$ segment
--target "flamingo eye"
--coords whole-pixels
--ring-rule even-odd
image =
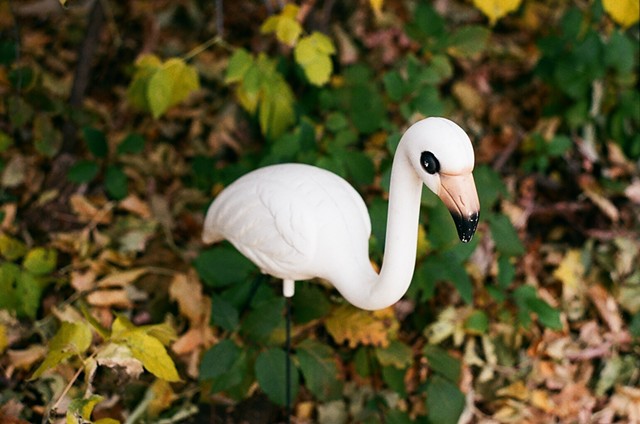
[[[426,172],[430,174],[434,174],[440,171],[440,165],[438,160],[432,152],[428,151],[424,151],[426,152],[422,152],[420,160],[421,165]]]

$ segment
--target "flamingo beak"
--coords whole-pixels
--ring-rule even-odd
[[[441,188],[439,196],[452,215],[460,240],[464,243],[470,242],[478,226],[480,205],[472,172],[464,175],[457,175],[441,174]]]

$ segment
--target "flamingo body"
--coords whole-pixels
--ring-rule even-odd
[[[376,310],[392,305],[406,293],[414,273],[421,192],[423,184],[440,197],[452,214],[461,240],[467,243],[474,234],[478,221],[479,203],[472,174],[474,158],[471,142],[465,132],[453,122],[443,118],[427,118],[412,125],[404,134],[395,153],[392,167],[385,251],[380,273],[375,273],[368,256],[368,242],[371,232],[371,225],[366,205],[355,189],[339,176],[314,166],[299,164],[272,165],[246,174],[225,188],[211,204],[204,222],[203,241],[210,243],[226,239],[264,272],[283,280],[285,297],[293,295],[293,281],[319,277],[329,281],[349,302],[363,309]]]

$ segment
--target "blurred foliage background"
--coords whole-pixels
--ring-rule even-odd
[[[433,194],[423,193],[416,272],[409,293],[393,307],[375,312],[357,311],[322,281],[298,282],[293,300],[293,422],[335,423],[632,422],[640,420],[640,176],[639,5],[635,0],[443,0],[279,1],[9,0],[0,2],[0,348],[0,421],[5,422],[130,423],[285,422],[284,301],[279,283],[263,276],[228,243],[205,247],[200,240],[203,215],[212,198],[240,175],[267,164],[290,162],[310,163],[344,176],[364,196],[372,219],[371,258],[379,266],[383,250],[391,159],[401,134],[412,122],[427,116],[447,116],[467,130],[476,148],[476,178],[482,210],[478,233],[470,244],[460,244],[448,213]]]

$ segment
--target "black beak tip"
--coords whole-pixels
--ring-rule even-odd
[[[459,238],[463,243],[468,243],[472,239],[477,227],[479,220],[479,212],[473,213],[467,217],[463,217],[456,212],[452,212],[451,214],[455,223]]]

